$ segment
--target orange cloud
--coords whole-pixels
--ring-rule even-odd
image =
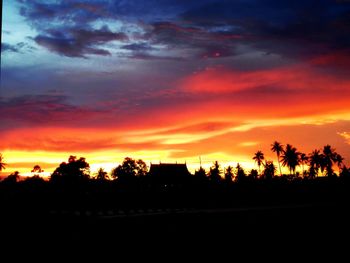
[[[346,140],[346,143],[350,145],[350,132],[338,132],[338,134]]]

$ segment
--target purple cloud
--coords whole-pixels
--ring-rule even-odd
[[[63,30],[62,31],[52,30],[47,31],[45,35],[39,35],[34,39],[36,43],[48,49],[53,52],[57,53],[64,56],[73,57],[84,57],[87,55],[111,55],[110,51],[97,47],[111,41],[127,41],[128,37],[123,33],[118,33],[110,31],[108,27],[103,27],[97,30],[89,29],[71,29],[67,31]]]

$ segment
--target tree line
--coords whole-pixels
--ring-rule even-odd
[[[325,145],[322,149],[315,149],[311,153],[307,154],[298,151],[297,148],[289,144],[285,146],[276,140],[271,146],[271,151],[276,154],[278,167],[270,160],[265,159],[264,153],[260,150],[254,153],[252,158],[255,162],[258,169],[252,169],[248,172],[238,163],[236,167],[229,166],[222,169],[218,161],[215,161],[207,172],[202,166],[194,173],[193,177],[200,181],[208,181],[216,183],[223,182],[229,183],[234,182],[261,180],[270,180],[276,177],[283,178],[288,180],[307,179],[315,179],[320,173],[328,177],[348,177],[350,174],[350,169],[345,166],[343,157],[333,148],[329,145]],[[62,162],[54,171],[50,176],[49,181],[56,184],[67,182],[74,184],[91,180],[104,181],[114,180],[120,182],[132,182],[142,178],[146,178],[149,174],[148,168],[145,162],[141,159],[135,160],[127,156],[121,164],[117,166],[109,173],[101,167],[95,174],[91,175],[90,170],[90,166],[84,157],[70,156],[67,162]],[[31,171],[35,175],[24,180],[43,180],[40,175],[44,171],[39,165],[35,165]],[[2,181],[7,182],[18,182],[20,174],[17,170]],[[4,161],[4,157],[0,153],[0,171],[4,170],[7,165]],[[287,167],[290,175],[282,174],[282,167]],[[339,174],[334,173],[334,166],[338,166]],[[297,167],[302,167],[302,172],[296,172]]]
[[[291,176],[300,176],[300,174],[295,172],[298,166],[302,166],[302,177],[308,177],[313,178],[319,175],[319,171],[323,174],[325,171],[325,175],[331,177],[336,175],[333,168],[336,164],[341,172],[347,170],[346,166],[343,164],[344,158],[333,148],[329,145],[325,145],[322,149],[316,149],[307,155],[307,154],[300,152],[292,145],[288,144],[284,147],[280,142],[276,141],[271,145],[271,151],[276,153],[280,176],[282,175],[281,165],[288,168]],[[265,168],[267,167],[272,170],[276,171],[276,167],[274,166],[272,161],[267,161],[263,162],[265,158],[263,152],[257,151],[253,158],[259,167],[259,171],[262,164]],[[305,171],[305,165],[308,165],[309,169]]]

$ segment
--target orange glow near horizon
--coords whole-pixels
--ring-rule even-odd
[[[284,144],[291,143],[301,151],[308,153],[317,148],[321,148],[329,142],[345,159],[345,164],[349,165],[349,151],[350,147],[348,131],[343,129],[348,125],[348,121],[318,121],[302,124],[300,119],[295,126],[285,121],[272,120],[270,124],[265,122],[239,126],[215,125],[211,122],[203,131],[189,128],[187,132],[184,126],[181,133],[166,135],[168,130],[145,131],[146,136],[140,132],[130,132],[130,136],[126,135],[125,143],[120,141],[121,136],[117,136],[113,129],[108,132],[101,133],[94,133],[80,129],[76,130],[68,129],[63,133],[63,129],[59,129],[55,133],[53,128],[50,136],[37,138],[38,134],[44,134],[48,129],[29,131],[31,130],[20,130],[18,135],[13,133],[7,138],[8,148],[12,145],[16,145],[19,149],[15,150],[8,149],[3,152],[7,165],[7,169],[3,171],[1,175],[6,175],[16,170],[26,177],[32,175],[30,171],[37,163],[46,171],[41,175],[48,176],[62,162],[67,161],[69,155],[75,155],[79,157],[85,157],[90,164],[92,176],[102,166],[108,173],[121,162],[127,156],[136,159],[142,159],[147,163],[172,162],[187,163],[190,171],[193,172],[199,168],[199,155],[202,160],[203,167],[208,170],[214,161],[218,160],[222,167],[235,166],[239,163],[248,171],[253,168],[257,168],[252,159],[253,154],[258,150],[263,150],[267,160],[272,160],[277,163],[275,154],[270,151],[270,145],[276,138]],[[80,134],[75,140],[74,144],[67,143],[65,135]],[[109,144],[104,145],[100,143],[101,137],[112,138],[115,134],[115,141],[109,138]],[[323,141],[327,134],[333,134],[335,138],[328,138],[327,142]],[[209,127],[217,127],[219,131],[214,131]],[[15,142],[8,141],[13,137]],[[28,143],[35,141],[35,144]]]

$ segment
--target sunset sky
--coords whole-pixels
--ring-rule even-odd
[[[301,1],[285,0],[233,0],[229,1],[201,0],[95,0],[85,1],[45,0],[3,0],[0,107],[0,150],[8,165],[4,174],[18,170],[22,173],[28,173],[36,163],[49,173],[70,155],[85,156],[94,171],[102,165],[108,172],[127,156],[141,158],[147,162],[187,162],[191,171],[199,167],[199,155],[207,168],[216,160],[224,165],[241,163],[247,170],[254,167],[252,156],[258,150],[262,150],[267,158],[276,161],[275,154],[270,151],[270,144],[276,140],[284,144],[290,143],[300,151],[308,153],[327,144],[332,145],[345,159],[345,164],[350,165],[350,0],[307,0]]]

